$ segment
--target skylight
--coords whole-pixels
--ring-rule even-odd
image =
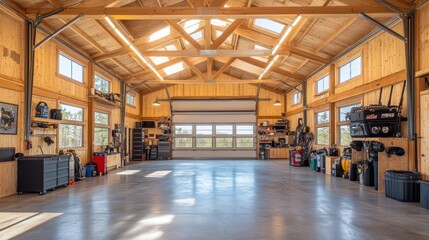
[[[169,58],[167,57],[150,57],[150,58],[154,64],[158,65],[169,61]]]
[[[160,39],[169,35],[170,33],[170,27],[166,27],[150,35],[149,42],[152,42]]]
[[[198,31],[200,32],[197,32],[191,35],[191,37],[195,39],[195,40],[199,40],[202,39],[202,31]]]
[[[165,48],[165,49],[170,51],[173,50],[178,50],[176,45],[172,44],[168,44],[170,45],[166,45]]]
[[[189,20],[184,23],[183,27],[187,33],[192,33],[199,29],[201,26],[201,22],[202,22],[201,20],[193,19],[194,20]]]
[[[272,32],[279,34],[281,33],[285,26],[284,25],[274,21],[268,19],[262,18],[257,18],[259,19],[255,19],[254,24],[256,26]]]
[[[184,70],[183,62],[178,62],[180,63],[177,63],[168,67],[164,68],[163,67],[163,71],[164,71],[166,75],[171,75],[173,74],[181,71]]]
[[[254,47],[255,50],[267,50],[269,49],[260,45],[255,44]]]
[[[217,19],[211,19],[211,25],[222,27],[226,27],[228,24],[229,23],[223,20]]]

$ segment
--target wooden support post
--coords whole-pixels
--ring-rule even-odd
[[[330,129],[329,140],[330,146],[331,146],[337,142],[336,133],[338,132],[336,128],[336,122],[337,122],[335,118],[336,114],[334,113],[336,112],[335,103],[331,102],[330,104],[329,102],[329,121]],[[329,73],[329,96],[333,96],[335,93],[336,74],[335,73],[335,64],[331,64],[330,66]],[[339,143],[336,144],[339,145]]]

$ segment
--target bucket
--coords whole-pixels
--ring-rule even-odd
[[[420,201],[421,207],[428,209],[429,209],[429,181],[420,181]]]
[[[86,171],[85,176],[88,177],[95,177],[97,175],[96,166],[97,165],[86,165]]]
[[[317,169],[317,159],[315,158],[311,158],[310,160],[310,164],[311,170],[316,171]]]
[[[417,172],[405,171],[400,171],[390,170],[385,172],[385,196],[399,201],[408,202],[419,202],[420,197],[419,175]]]

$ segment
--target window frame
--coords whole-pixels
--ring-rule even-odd
[[[87,71],[86,70],[86,64],[79,60],[75,57],[73,57],[69,54],[65,53],[64,51],[58,50],[57,53],[56,63],[57,67],[57,74],[56,72],[57,77],[59,77],[65,80],[75,83],[75,84],[86,85],[87,81],[86,76]],[[82,82],[71,77],[65,75],[60,72],[60,56],[62,56],[68,59],[73,63],[73,62],[81,66],[82,66]],[[71,71],[73,70],[71,69],[70,69]]]
[[[126,94],[126,105],[130,106],[135,108],[136,106],[136,95],[129,92],[127,93]],[[133,105],[129,103],[128,102],[128,96],[132,96],[133,97],[134,105]]]
[[[296,91],[296,92],[292,94],[292,106],[295,105],[296,105],[300,104],[302,100],[301,95],[302,94],[298,91]],[[298,97],[298,101],[296,103],[295,100],[295,95],[299,96]]]
[[[362,76],[363,66],[363,61],[361,53],[360,55],[354,57],[350,60],[338,67],[338,84],[344,84],[351,81],[352,80],[354,80]],[[360,73],[357,75],[353,77],[352,78],[351,72],[351,68],[352,62],[356,61],[356,60],[360,58]],[[341,77],[341,69],[349,64],[350,74],[350,78],[346,79],[347,80],[342,80]]]
[[[94,82],[93,86],[95,90],[101,91],[105,93],[112,93],[112,81],[104,76],[105,75],[100,74],[96,72],[95,71],[94,78]],[[96,88],[95,85],[95,83],[96,79],[95,81],[96,76],[97,76],[107,82],[108,82],[108,92],[105,92]]]
[[[331,87],[330,84],[330,75],[328,74],[326,75],[325,75],[319,79],[315,81],[315,94],[316,96],[321,95],[329,91],[330,87]],[[320,81],[324,81],[326,79],[327,81],[327,88],[319,92],[318,89],[318,85]]]
[[[68,121],[72,123],[70,124],[73,124],[73,122],[80,123],[84,123],[85,121],[85,109],[84,107],[71,104],[67,103],[60,102],[59,105],[59,106],[62,111],[62,105],[64,105],[68,106],[82,109],[82,120],[76,120],[68,119],[64,119],[64,116],[62,120],[64,121]],[[77,124],[75,125],[79,125],[81,124]]]
[[[94,125],[93,140],[93,146],[97,147],[106,146],[104,145],[99,145],[95,144],[95,140],[96,138],[95,134],[96,134],[95,128],[100,128],[107,129],[108,131],[108,137],[107,144],[108,144],[112,141],[112,137],[110,133],[111,131],[111,113],[110,113],[96,109],[95,111],[94,109],[94,116],[93,121]],[[106,114],[108,118],[107,117],[108,121],[107,124],[99,123],[96,122],[95,116],[97,113]]]
[[[257,126],[253,123],[201,123],[197,124],[193,123],[180,123],[173,125],[173,149],[176,150],[206,150],[221,151],[228,150],[226,151],[243,150],[256,150],[257,141],[256,136]],[[192,138],[192,147],[185,148],[181,147],[177,147],[175,144],[176,138]],[[237,138],[253,138],[253,143],[252,147],[237,147]],[[197,138],[212,138],[212,147],[197,147]],[[232,143],[231,147],[216,147],[216,140],[221,138],[227,138],[232,139]],[[249,125],[253,126],[253,130],[252,134],[237,134],[237,126],[249,126]],[[216,126],[232,126],[232,134],[216,134]],[[192,132],[185,134],[176,134],[176,126],[192,126]],[[212,134],[197,134],[197,126],[212,126]]]
[[[81,149],[85,147],[85,141],[84,143],[85,135],[85,126],[80,124],[64,123],[60,123],[58,129],[58,148],[61,149],[68,149],[72,148],[77,149]],[[61,144],[61,126],[65,126],[63,125],[75,126],[80,127],[82,128],[81,141],[81,146],[72,146],[62,147]]]
[[[350,126],[350,123],[347,121],[341,121],[341,109],[343,108],[360,106],[362,105],[361,101],[354,101],[356,102],[352,102],[345,104],[343,104],[337,107],[336,109],[337,113],[336,122],[337,136],[337,140],[338,146],[344,146],[346,147],[348,145],[342,145],[341,142],[341,127],[346,126]]]
[[[58,105],[60,109],[62,109],[62,105],[64,105],[82,109],[82,120],[76,120],[62,119],[59,125],[58,132],[58,148],[61,149],[68,149],[72,148],[77,149],[82,149],[86,147],[85,144],[85,133],[86,129],[85,118],[85,110],[86,110],[84,106],[74,105],[76,104],[65,102],[59,102]],[[61,139],[60,134],[61,125],[70,125],[75,126],[82,127],[82,144],[81,146],[69,147],[61,147],[60,144]]]
[[[331,141],[329,132],[331,131],[330,126],[332,119],[330,119],[330,113],[329,109],[324,109],[314,113],[314,118],[315,140],[315,144],[321,146],[329,146],[330,141]],[[318,129],[320,128],[328,128],[328,144],[320,144],[318,141]],[[327,112],[328,117],[328,121],[325,123],[319,123],[318,120],[318,114],[323,113],[323,112]]]

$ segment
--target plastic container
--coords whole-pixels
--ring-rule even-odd
[[[96,165],[86,165],[85,168],[85,176],[88,177],[94,177],[94,174],[93,174],[96,167]],[[95,170],[95,177],[97,173]]]
[[[428,209],[429,209],[429,181],[420,181],[420,201],[421,207]]]
[[[385,172],[385,196],[399,201],[408,202],[419,202],[420,197],[419,175],[417,172],[405,171],[399,171],[391,170]]]
[[[315,158],[311,158],[310,161],[310,166],[311,170],[316,171],[317,169],[317,159]]]

